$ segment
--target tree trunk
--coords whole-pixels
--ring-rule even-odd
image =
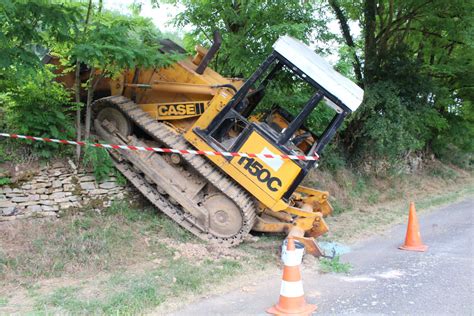
[[[86,111],[85,126],[85,137],[84,135],[85,140],[89,140],[90,136],[91,124],[91,105],[93,97],[93,89],[91,86],[88,90],[87,97]]]
[[[89,140],[90,136],[91,125],[92,113],[91,104],[92,104],[95,87],[93,83],[94,79],[95,68],[91,68],[90,72],[91,71],[88,82],[87,97],[86,107],[85,128],[85,134],[84,138],[86,141]]]
[[[76,62],[75,77],[75,102],[77,103],[76,116],[76,141],[79,142],[81,141],[82,132],[81,129],[81,110],[80,101],[81,103],[80,96],[80,84],[81,86],[80,77],[80,62],[78,61]],[[81,151],[81,146],[77,144],[76,149],[76,157],[78,163],[80,161]]]
[[[364,26],[365,34],[365,59],[364,76],[364,80],[367,85],[374,82],[377,68],[377,57],[376,34],[376,0],[364,0],[364,20],[365,28]]]
[[[77,142],[81,141],[82,134],[81,119],[81,107],[80,105],[81,101],[80,94],[81,86],[80,69],[80,65],[81,65],[80,61],[76,61],[75,76],[75,102],[77,103],[76,116],[76,128]],[[89,23],[90,17],[92,10],[92,0],[89,0],[88,7],[84,24],[84,29],[81,36],[84,36],[87,30],[87,27]],[[77,162],[79,165],[81,153],[81,146],[77,145],[76,150],[76,156]]]
[[[341,32],[346,43],[352,50],[353,58],[354,59],[353,64],[354,71],[356,78],[358,84],[363,88],[363,82],[362,69],[361,65],[360,60],[356,52],[356,47],[351,34],[350,33],[350,28],[348,24],[347,18],[342,10],[340,5],[337,0],[329,0],[329,3],[333,10],[340,24]]]
[[[364,0],[364,5],[363,9],[364,17],[364,33],[365,49],[364,56],[365,54],[364,70],[364,82],[365,96],[366,98],[370,87],[376,80],[377,69],[378,71],[376,32],[376,15],[377,13],[376,0]],[[352,155],[356,154],[358,146],[358,140],[362,137],[361,133],[361,129],[364,125],[367,118],[370,114],[371,110],[364,108],[364,102],[358,111],[357,115],[350,120],[347,127],[343,133],[344,142],[349,154]]]

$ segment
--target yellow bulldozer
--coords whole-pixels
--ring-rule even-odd
[[[347,116],[362,103],[363,90],[335,70],[306,45],[288,36],[280,37],[273,46],[273,51],[247,80],[225,78],[208,66],[221,45],[221,37],[215,32],[213,45],[207,50],[198,45],[195,56],[190,56],[169,67],[158,69],[128,69],[110,83],[110,96],[96,100],[93,105],[94,132],[104,141],[115,144],[222,152],[234,152],[260,154],[318,156]],[[219,155],[210,156],[165,154],[150,152],[112,151],[111,155],[118,170],[152,203],[182,227],[201,239],[224,246],[233,246],[241,243],[251,230],[259,232],[277,232],[290,234],[305,244],[307,251],[315,255],[322,255],[315,239],[329,230],[323,218],[331,213],[332,208],[328,200],[329,193],[300,185],[307,173],[317,165],[317,161],[273,158],[266,158],[262,155],[227,156]],[[303,103],[296,115],[291,115],[278,100],[272,100],[273,95],[269,89],[277,86],[272,82],[283,78],[312,90],[312,97]],[[332,112],[331,118],[318,136],[305,126],[305,122],[316,107],[325,107]],[[162,53],[187,53],[184,49],[170,40],[162,40],[160,49]]]

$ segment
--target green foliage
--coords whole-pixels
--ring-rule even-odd
[[[69,30],[75,27],[78,17],[78,11],[76,7],[72,5],[65,5],[61,4],[57,1],[33,0],[22,1],[16,0],[0,0],[0,84],[7,77],[14,77],[18,80],[20,75],[33,73],[34,70],[42,68],[40,60],[34,50],[40,46],[45,46],[52,40],[59,42],[63,42],[69,39]]]
[[[327,145],[322,155],[322,159],[321,168],[324,170],[329,170],[335,173],[338,169],[346,168],[346,159],[343,154],[345,152],[340,148],[338,147],[338,143],[334,142]]]
[[[381,82],[366,90],[366,101],[357,116],[364,116],[364,120],[357,135],[350,136],[357,142],[353,145],[355,153],[361,158],[367,158],[363,155],[370,153],[372,157],[376,159],[391,158],[396,158],[398,154],[407,150],[413,150],[420,149],[423,145],[416,136],[418,136],[412,133],[411,128],[416,128],[416,125],[412,123],[414,119],[410,114],[409,110],[403,104],[398,96],[398,89],[389,83],[385,82]]]
[[[80,84],[86,88],[87,94],[84,138],[89,139],[92,119],[91,106],[95,89],[103,78],[112,78],[118,75],[126,69],[160,67],[164,67],[178,60],[180,56],[172,54],[163,54],[159,52],[159,32],[150,19],[139,17],[138,13],[140,9],[140,5],[133,5],[131,16],[103,10],[101,0],[96,8],[94,1],[89,0],[87,4],[83,3],[82,9],[85,19],[78,24],[76,28],[70,28],[70,41],[57,43],[51,47],[54,54],[59,57],[65,73],[75,72],[82,65],[89,67],[89,76],[85,82],[77,82],[82,80],[76,77],[75,81],[76,87]],[[80,98],[79,89],[76,89],[76,101]],[[80,127],[80,121],[75,124]],[[82,134],[78,130],[78,135]]]
[[[271,52],[273,43],[277,40],[279,36],[287,34],[307,42],[316,38],[328,40],[331,36],[327,30],[326,21],[314,13],[320,10],[317,2],[292,0],[288,1],[224,1],[172,0],[167,2],[184,6],[185,10],[176,17],[176,26],[191,25],[195,29],[184,37],[185,46],[190,50],[197,44],[209,46],[214,31],[218,30],[224,39],[218,55],[212,63],[212,67],[225,76],[234,76],[247,77],[252,73],[263,59]]]
[[[471,164],[473,151],[467,143],[471,143],[472,122],[466,114],[466,108],[472,107],[473,90],[467,82],[472,82],[473,71],[472,18],[467,16],[474,6],[460,0],[449,4],[439,0],[421,5],[416,1],[382,1],[374,11],[369,11],[375,0],[366,0],[361,2],[331,1],[331,7],[320,6],[318,2],[217,1],[209,2],[190,0],[172,0],[167,2],[182,4],[185,8],[175,21],[178,26],[193,25],[193,31],[185,36],[184,45],[190,49],[196,44],[210,45],[211,32],[218,29],[223,36],[222,48],[212,64],[217,71],[229,76],[249,76],[271,50],[271,46],[280,35],[288,34],[307,42],[326,42],[332,39],[325,26],[328,21],[328,10],[338,7],[349,22],[355,20],[360,22],[363,37],[349,39],[351,31],[338,40],[347,43],[339,49],[340,58],[336,65],[337,69],[350,78],[360,78],[365,89],[365,99],[363,105],[351,118],[341,139],[347,150],[347,154],[341,149],[327,148],[325,153],[328,159],[327,168],[334,170],[343,165],[346,157],[350,157],[352,162],[360,163],[370,159],[394,165],[410,152],[431,149],[440,157],[449,154],[448,143],[454,144],[457,154],[451,157],[463,166]],[[258,110],[265,111],[275,100],[295,115],[311,94],[310,90],[286,80],[283,85],[277,86],[266,96],[271,102],[262,102]],[[317,107],[305,124],[318,134],[333,115],[324,107]],[[462,127],[470,137],[456,137]],[[354,68],[359,63],[360,69]]]
[[[355,75],[353,67],[354,57],[354,51],[358,51],[356,49],[348,47],[349,46],[341,46],[338,53],[339,57],[338,61],[337,62],[334,66],[335,69],[342,74],[347,77],[355,81]]]
[[[170,54],[161,54],[158,50],[159,46],[158,41],[159,37],[159,33],[150,20],[136,16],[127,16],[105,11],[97,14],[88,26],[86,35],[82,37],[82,40],[73,43],[67,57],[72,60],[78,60],[83,63],[94,69],[100,70],[103,76],[113,76],[127,68],[132,69],[136,67],[149,67],[156,66],[161,67],[176,61],[177,56]]]
[[[92,169],[96,180],[98,183],[108,180],[111,176],[115,176],[117,184],[121,185],[125,185],[127,181],[123,175],[115,168],[111,157],[108,151],[104,149],[90,146],[86,146],[84,152],[83,163],[86,168]]]
[[[78,18],[78,13],[76,5],[64,5],[55,1],[34,0],[22,1],[6,1],[0,0],[0,128],[5,131],[24,134],[61,138],[71,135],[72,128],[67,113],[70,98],[61,86],[51,81],[53,77],[44,68],[39,57],[44,50],[43,48],[53,41],[59,43],[69,40],[68,33],[74,26]],[[31,146],[36,155],[44,158],[48,158],[58,151],[59,145],[34,142]],[[11,143],[3,140],[0,149],[0,160],[11,160],[14,147],[20,146],[20,142]]]
[[[335,257],[331,259],[325,258],[321,258],[320,261],[320,265],[321,271],[327,273],[331,272],[338,273],[343,273],[348,274],[352,267],[353,266],[349,263],[344,263],[340,262],[340,256],[335,256]]]
[[[474,138],[474,109],[473,105],[468,107],[463,107],[461,113],[451,113],[446,115],[449,127],[445,133],[440,133],[432,142],[432,146],[435,153],[442,160],[459,166],[463,168],[470,169],[474,168],[474,142],[472,141]]]
[[[104,77],[113,77],[125,69],[132,69],[136,67],[162,67],[177,61],[181,56],[170,54],[163,54],[158,51],[160,34],[159,30],[155,27],[150,19],[139,16],[140,6],[135,5],[131,16],[105,10],[100,7],[96,8],[93,1],[89,1],[92,9],[88,12],[88,3],[81,2],[81,12],[84,17],[88,17],[69,30],[69,42],[56,42],[51,48],[55,55],[60,57],[64,66],[73,65],[77,60],[90,68],[100,72],[99,76],[93,72],[87,84],[88,88]],[[73,67],[66,67],[65,72],[71,71]]]
[[[165,66],[177,60],[180,56],[159,54],[159,32],[149,19],[138,16],[139,8],[130,16],[103,10],[101,1],[97,2],[98,6],[92,1],[85,2],[79,1],[65,2],[59,1],[29,0],[27,1],[0,1],[0,117],[5,116],[0,122],[0,128],[17,133],[55,138],[69,138],[73,136],[73,128],[68,114],[72,105],[69,101],[70,96],[59,84],[52,81],[53,77],[44,67],[38,57],[47,51],[41,47],[49,47],[60,58],[62,68],[66,72],[72,71],[77,61],[85,64],[92,70],[91,75],[84,84],[92,95],[96,85],[105,77],[112,77],[127,68]],[[31,147],[42,157],[50,158],[59,145],[34,142]],[[102,178],[108,167],[99,167],[98,159],[88,157],[88,162],[96,161],[97,178]],[[93,99],[88,97],[86,119],[86,136],[88,135],[90,124],[90,103]]]
[[[467,151],[454,145],[449,143],[450,138],[455,138],[457,134],[452,133],[448,133],[444,135],[440,135],[434,142],[433,145],[433,150],[436,155],[441,161],[455,165],[464,169],[472,170],[474,167],[474,155],[473,151]]]
[[[188,50],[197,44],[209,46],[213,31],[219,30],[223,37],[223,44],[211,66],[224,75],[248,77],[272,49],[272,45],[279,36],[288,34],[310,44],[327,43],[335,38],[342,44],[336,68],[350,78],[356,78],[365,90],[365,100],[361,107],[350,119],[337,145],[326,149],[327,168],[333,170],[342,167],[346,158],[359,163],[371,159],[395,163],[412,151],[432,151],[442,160],[472,169],[474,148],[473,82],[474,78],[473,1],[454,0],[449,2],[438,0],[421,3],[415,0],[378,1],[372,0],[355,1],[332,0],[327,3],[320,1],[241,1],[162,0],[169,3],[182,5],[184,9],[175,20],[177,27],[192,26],[192,30],[182,41]],[[38,56],[49,46],[60,59],[65,72],[73,71],[79,61],[92,69],[92,75],[81,83],[89,90],[90,98],[87,103],[86,131],[90,122],[90,103],[94,88],[105,77],[112,78],[124,69],[138,67],[163,67],[175,61],[181,57],[158,53],[158,39],[162,36],[150,19],[140,17],[141,5],[137,2],[130,6],[131,14],[125,15],[105,10],[101,1],[0,0],[0,129],[20,133],[61,138],[71,136],[72,129],[66,92],[46,74]],[[313,92],[287,78],[268,95],[269,102],[264,102],[259,110],[264,111],[276,100],[294,115]],[[328,32],[327,25],[338,7],[341,13],[335,16],[344,30],[342,16],[349,22],[357,22],[362,29],[361,36],[352,38],[356,33],[347,28],[355,23],[346,24],[346,33],[337,36]],[[318,134],[332,116],[325,107],[319,106],[305,124]],[[33,148],[43,157],[51,157],[59,145],[34,143]],[[0,159],[5,160],[8,155],[1,145]],[[153,6],[159,6],[159,0],[152,0]],[[316,45],[319,52],[324,52],[321,45]],[[98,171],[99,178],[107,171]]]
[[[416,61],[412,61],[404,52],[404,48],[400,47],[394,52],[387,52],[379,71],[382,79],[365,87],[365,100],[361,107],[354,115],[345,134],[346,139],[350,139],[350,149],[353,157],[361,161],[367,158],[395,163],[404,153],[423,149],[434,136],[446,129],[447,125],[446,119],[430,103],[429,96],[433,88],[432,83],[429,78],[421,72],[421,65]]]
[[[474,53],[473,46],[474,23],[470,12],[474,11],[474,3],[458,0],[447,2],[438,0],[421,3],[415,0],[403,1],[385,1],[366,0],[357,2],[330,0],[334,13],[339,8],[346,19],[358,21],[362,28],[362,36],[353,39],[349,32],[341,36],[346,45],[341,48],[338,68],[348,75],[357,72],[355,60],[362,65],[359,75],[362,79],[360,83],[365,89],[365,102],[353,117],[344,134],[344,142],[348,147],[351,158],[355,158],[360,162],[368,157],[393,163],[411,151],[422,150],[433,150],[438,156],[447,158],[452,150],[457,153],[449,160],[465,166],[471,163],[473,148],[467,144],[472,138],[472,120],[467,113],[472,106],[473,94]],[[340,25],[344,30],[344,18],[338,17]],[[458,137],[461,129],[467,137]]]
[[[192,32],[185,35],[184,44],[190,51],[197,43],[209,47],[213,31],[219,31],[223,39],[222,45],[211,66],[223,75],[233,77],[248,77],[269,54],[275,41],[282,35],[290,35],[307,43],[314,41],[327,41],[334,37],[327,30],[327,21],[318,2],[308,1],[304,2],[293,0],[287,1],[214,1],[177,0],[168,2],[181,4],[186,8],[175,20],[177,26],[190,25],[194,27]],[[298,113],[314,92],[312,88],[297,79],[289,72],[280,72],[267,88],[265,95],[255,111],[265,112],[276,103],[294,115]],[[327,125],[334,114],[325,107],[320,105],[312,114],[308,120],[307,125],[314,132],[320,134]],[[323,51],[318,46],[318,51]]]
[[[0,186],[9,184],[11,183],[11,179],[7,177],[0,177]]]
[[[31,76],[29,81],[23,84],[0,93],[0,109],[5,110],[5,126],[8,131],[13,133],[43,137],[66,139],[70,138],[73,134],[74,130],[72,124],[72,120],[69,116],[67,108],[73,105],[69,100],[70,96],[61,84],[52,81],[53,75],[47,71],[39,71],[35,76]],[[31,142],[31,146],[36,150],[39,156],[45,158],[50,158],[59,150],[63,150],[65,146],[54,143]]]
[[[118,172],[114,166],[111,158],[108,151],[104,149],[90,146],[86,146],[83,159],[83,163],[86,168],[90,168],[92,169],[97,182],[101,182],[108,179],[113,174],[118,174]]]
[[[6,140],[1,140],[0,143],[0,163],[9,160],[9,156],[6,151],[6,144],[7,144]],[[3,127],[2,130],[4,130]]]

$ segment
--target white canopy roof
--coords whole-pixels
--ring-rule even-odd
[[[355,111],[360,105],[362,101],[364,92],[361,88],[349,79],[339,73],[328,63],[303,43],[295,39],[288,36],[284,36],[279,38],[273,46],[275,50],[330,93],[337,98],[352,111]]]

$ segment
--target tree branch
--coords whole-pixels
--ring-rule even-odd
[[[429,4],[433,2],[433,0],[429,0],[413,8],[407,13],[403,15],[401,9],[398,10],[397,17],[391,23],[387,24],[385,28],[380,30],[376,37],[377,42],[387,39],[389,35],[396,31],[405,23],[409,20],[415,18],[419,14],[419,10]]]
[[[466,43],[456,40],[446,38],[440,33],[432,32],[434,31],[429,31],[425,29],[421,30],[416,28],[410,27],[405,27],[407,28],[402,28],[397,31],[405,31],[403,30],[419,32],[425,35],[430,35],[438,38],[442,38],[447,40],[449,42],[462,45],[466,45]]]
[[[337,19],[338,19],[343,37],[347,45],[352,48],[354,61],[353,62],[353,66],[356,78],[359,85],[363,86],[363,79],[361,65],[360,60],[356,53],[356,47],[353,39],[351,33],[350,35],[350,30],[347,19],[339,4],[337,0],[329,0],[329,3],[335,14]]]

